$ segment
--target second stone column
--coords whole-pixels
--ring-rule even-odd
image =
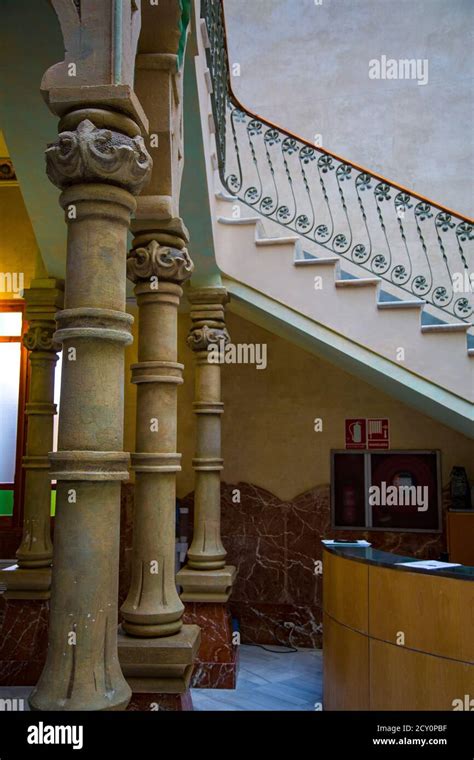
[[[177,581],[182,587],[181,599],[186,603],[185,621],[199,625],[203,634],[194,686],[210,688],[235,688],[237,675],[237,649],[228,602],[236,574],[235,566],[226,564],[226,552],[221,539],[221,473],[223,466],[221,443],[221,419],[225,407],[221,399],[221,363],[224,358],[225,346],[230,340],[225,321],[225,306],[229,299],[226,289],[221,286],[187,290],[187,294],[191,307],[191,328],[187,343],[195,354],[195,398],[193,406],[196,417],[196,448],[193,463],[195,474],[193,539],[189,549],[187,565],[177,573]]]
[[[134,239],[138,244],[129,255],[127,265],[128,277],[134,282],[139,312],[138,363],[132,366],[132,382],[137,384],[136,451],[132,456],[132,468],[135,473],[135,500],[133,530],[132,575],[129,593],[121,609],[123,620],[119,643],[120,662],[133,692],[132,709],[150,709],[151,703],[166,709],[187,709],[190,705],[188,688],[200,637],[199,627],[192,625],[183,626],[184,607],[177,592],[175,575],[176,474],[181,468],[181,456],[177,451],[177,388],[182,382],[183,365],[177,362],[178,332],[178,308],[182,292],[181,285],[191,276],[193,265],[185,246],[185,240],[175,232],[182,225],[176,219],[161,236],[157,230],[151,235],[143,233]]]

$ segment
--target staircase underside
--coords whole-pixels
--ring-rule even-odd
[[[305,350],[330,362],[417,410],[469,437],[474,439],[474,408],[472,404],[420,377],[401,366],[338,334],[240,282],[224,276],[222,282],[232,296],[228,309],[251,322],[299,346]]]

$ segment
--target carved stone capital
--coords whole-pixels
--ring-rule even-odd
[[[195,351],[202,351],[207,350],[210,345],[215,344],[219,345],[223,348],[230,340],[229,333],[225,327],[212,327],[206,324],[198,328],[192,329],[187,339],[187,343],[190,348]]]
[[[149,178],[153,161],[147,152],[143,139],[138,136],[132,138],[122,133],[107,129],[97,128],[89,119],[85,119],[72,131],[61,132],[55,142],[49,145],[46,151],[47,174],[52,183],[62,189],[74,184],[87,182],[108,183],[119,185],[135,195],[139,193]]]
[[[194,269],[194,265],[186,248],[179,249],[161,245],[153,239],[146,247],[139,247],[130,251],[127,260],[127,277],[134,282],[149,280],[153,276],[166,280],[181,283],[190,277]]]
[[[38,351],[57,352],[61,350],[61,345],[53,340],[53,336],[57,327],[54,322],[50,323],[34,323],[30,324],[28,331],[23,335],[23,344],[28,351]]]

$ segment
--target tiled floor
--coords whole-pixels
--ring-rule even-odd
[[[240,666],[236,690],[210,689],[192,689],[192,697],[195,711],[252,711],[256,710],[289,711],[314,711],[322,700],[322,650],[299,649],[296,653],[286,653],[283,647],[271,647],[275,652],[270,652],[254,646],[240,645]],[[23,709],[29,710],[27,700],[30,691],[29,687],[0,687],[0,698],[9,698],[24,699]]]
[[[322,701],[322,650],[300,649],[294,653],[287,653],[283,647],[270,647],[275,653],[254,646],[240,645],[240,666],[236,690],[210,689],[192,689],[193,708],[198,711],[243,711],[260,710],[289,711],[314,711]]]

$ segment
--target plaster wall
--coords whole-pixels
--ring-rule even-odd
[[[442,483],[447,484],[452,465],[465,466],[469,476],[474,481],[474,442],[461,434],[398,402],[374,387],[228,311],[227,326],[233,343],[259,343],[267,345],[267,368],[260,370],[251,365],[222,365],[222,393],[225,409],[222,421],[222,447],[224,462],[222,480],[228,483],[247,482],[266,490],[283,500],[292,499],[317,485],[330,483],[330,448],[344,448],[344,419],[354,417],[388,417],[390,421],[391,448],[422,449],[440,449],[442,453]],[[179,361],[184,362],[184,382],[178,392],[178,451],[182,453],[182,471],[178,476],[178,497],[182,497],[194,490],[194,475],[191,464],[195,443],[195,422],[192,406],[194,391],[194,356],[185,343],[189,327],[189,315],[183,312],[179,316]],[[135,420],[135,389],[130,383],[127,369],[125,389],[125,450],[134,450]],[[127,349],[126,364],[136,361],[136,323],[134,344]],[[323,432],[314,432],[314,418],[322,418]]]
[[[311,141],[319,134],[324,147],[461,213],[472,214],[474,151],[471,103],[473,92],[472,73],[474,65],[472,35],[474,7],[470,0],[423,0],[416,2],[408,0],[264,0],[224,0],[231,62],[240,64],[240,75],[232,78],[233,89],[243,104],[264,117]],[[369,61],[382,57],[428,60],[428,81],[425,86],[406,79],[369,79]]]

